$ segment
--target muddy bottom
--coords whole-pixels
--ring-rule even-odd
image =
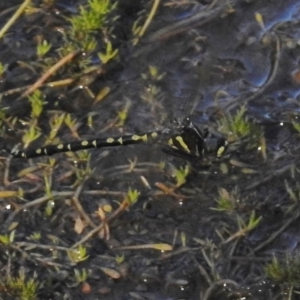
[[[135,299],[139,300],[298,299],[300,283],[299,228],[300,200],[299,177],[300,158],[299,145],[300,135],[299,112],[300,3],[296,0],[276,1],[180,1],[163,0],[152,3],[144,1],[123,1],[111,9],[100,30],[92,30],[93,41],[83,34],[73,34],[75,24],[69,20],[80,13],[79,4],[89,10],[85,1],[60,1],[36,3],[18,19],[0,41],[0,61],[4,69],[0,77],[0,142],[1,146],[0,233],[0,299]],[[158,129],[162,137],[137,145],[109,147],[30,158],[13,158],[8,152],[16,146],[21,151],[51,145],[64,143],[72,149],[72,142],[107,138],[133,134],[141,135]],[[202,148],[204,157],[191,157],[167,146],[167,139],[181,132],[180,124],[188,116],[197,127],[221,135],[229,144],[223,156]],[[9,4],[0,1],[0,29],[20,5],[19,0]],[[145,33],[139,38],[132,28],[141,28],[157,2],[158,6]],[[37,54],[37,48],[45,41],[52,46],[46,54]],[[65,62],[46,78],[40,79],[59,61],[66,58]],[[82,46],[85,36],[90,45],[87,51],[83,51]],[[203,136],[203,146],[208,148],[209,138]],[[35,292],[30,293],[30,283],[36,285]],[[40,80],[40,86],[27,90]]]

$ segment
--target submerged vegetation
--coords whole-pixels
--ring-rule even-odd
[[[268,277],[273,280],[282,284],[286,284],[290,287],[296,287],[296,288],[300,286],[300,273],[299,269],[300,265],[300,261],[299,252],[294,254],[286,254],[285,257],[278,258],[274,256],[271,263],[267,264],[265,270]]]
[[[3,150],[0,159],[1,188],[0,192],[1,206],[0,260],[1,264],[0,298],[29,299],[121,298],[144,299],[170,298],[175,299],[278,299],[284,294],[289,300],[299,293],[299,265],[297,225],[300,213],[299,202],[299,143],[298,100],[290,91],[266,93],[272,89],[282,51],[287,47],[289,59],[299,56],[298,46],[289,47],[293,38],[282,28],[273,28],[264,14],[265,6],[255,1],[180,1],[174,0],[132,1],[90,0],[79,2],[77,6],[65,1],[25,2],[10,20],[11,8],[6,4],[1,8],[0,51],[0,140]],[[198,147],[209,139],[215,145],[222,139],[206,136],[206,127],[218,136],[225,137],[229,144],[224,156],[190,160],[161,152],[173,128],[167,124],[168,120],[181,119],[190,115],[199,128],[204,128]],[[149,143],[136,148],[124,147],[66,153],[31,159],[13,159],[6,150],[14,147],[35,149],[47,145],[58,145],[98,137],[102,138],[138,134],[159,129],[163,136],[156,145]],[[253,72],[266,54],[265,62],[273,63],[261,77],[267,78],[265,83],[257,87],[244,76],[249,67],[246,63],[249,51],[252,55]],[[222,47],[232,41],[232,25],[242,13],[249,24],[237,35],[239,52]],[[215,99],[217,95],[222,95],[231,105],[210,103],[205,99]],[[260,43],[258,36],[262,36],[270,42]],[[285,66],[295,66],[295,61],[289,61]],[[259,31],[253,36],[248,27]],[[286,255],[281,253],[287,249],[291,252]],[[178,143],[185,145],[178,135]]]

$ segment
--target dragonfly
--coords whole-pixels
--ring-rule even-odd
[[[218,158],[222,157],[226,151],[228,143],[224,137],[220,133],[212,132],[207,127],[201,128],[195,125],[193,121],[187,116],[177,127],[175,132],[168,128],[148,132],[140,134],[134,134],[92,139],[88,139],[66,143],[62,143],[55,145],[49,145],[38,148],[26,149],[27,150],[14,149],[9,153],[16,158],[33,158],[41,156],[48,156],[64,152],[84,150],[86,149],[133,145],[147,143],[154,143],[163,139],[166,140],[162,149],[165,152],[169,154],[187,159],[196,160],[201,160],[208,155],[212,155]]]

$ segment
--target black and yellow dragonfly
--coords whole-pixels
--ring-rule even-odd
[[[221,157],[225,152],[228,144],[225,138],[219,134],[210,132],[206,126],[202,130],[194,124],[189,118],[185,118],[173,134],[171,130],[167,128],[159,131],[152,131],[142,134],[135,134],[112,137],[91,139],[84,140],[67,143],[62,143],[55,145],[48,145],[40,148],[23,150],[15,149],[11,151],[11,156],[19,158],[30,158],[48,155],[47,156],[63,152],[84,150],[85,149],[100,148],[118,146],[134,145],[135,144],[159,142],[165,138],[166,141],[162,150],[172,155],[179,156],[187,159],[200,160],[208,155],[213,155],[216,157]]]

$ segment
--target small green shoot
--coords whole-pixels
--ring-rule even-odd
[[[186,179],[189,174],[191,170],[190,165],[186,165],[185,167],[180,167],[180,168],[175,170],[174,173],[174,174],[176,181],[176,187],[179,187],[186,183]]]
[[[8,235],[9,234],[4,235],[0,235],[0,243],[1,243],[7,246],[7,245],[11,245],[9,244],[13,243],[15,235],[15,230],[14,230]]]
[[[90,167],[90,163],[91,153],[87,152],[89,151],[83,150],[85,151],[79,151],[76,155],[77,158],[73,159],[75,163],[76,172],[75,172],[77,180],[76,181],[73,185],[73,186],[77,186],[80,184],[88,177],[93,173],[93,169]],[[83,167],[77,165],[78,163],[79,162],[85,162],[85,166]],[[74,158],[74,154],[72,153],[71,154]]]
[[[35,119],[39,118],[43,110],[43,106],[44,106],[46,102],[44,102],[43,96],[40,90],[35,90],[32,95],[28,96],[29,101],[31,104],[31,118]]]
[[[39,241],[41,238],[41,233],[39,232],[36,232],[32,233],[29,237],[29,239],[35,241]]]
[[[117,255],[115,259],[115,260],[118,265],[122,264],[125,260],[125,255],[123,254],[121,255]]]
[[[252,230],[257,227],[260,222],[262,218],[263,217],[256,217],[256,216],[254,209],[251,213],[250,217],[248,221],[248,224],[245,224],[243,220],[241,218],[239,224],[241,225],[240,228],[242,228],[247,232],[251,231]]]
[[[160,107],[159,101],[158,101],[164,94],[161,89],[157,82],[163,78],[165,74],[159,74],[158,69],[154,66],[149,66],[149,73],[147,74],[141,74],[142,78],[146,81],[146,85],[140,96],[145,102],[151,104],[153,108],[152,107],[152,111],[155,107]]]
[[[45,215],[48,217],[52,216],[53,212],[53,209],[55,205],[55,202],[53,200],[49,200],[47,203],[45,210]]]
[[[118,53],[118,49],[113,50],[112,45],[110,41],[108,41],[106,45],[106,52],[104,53],[98,53],[99,58],[103,64],[106,64],[111,60],[116,57]]]
[[[87,175],[91,174],[93,170],[92,169],[90,165],[91,155],[91,153],[89,151],[85,150],[81,151],[80,150],[77,154],[79,159],[79,161],[84,162],[86,162],[85,174]]]
[[[118,122],[116,124],[117,127],[124,126],[124,124],[128,117],[128,112],[131,106],[132,102],[128,99],[126,99],[126,102],[124,108],[121,109],[123,110],[118,111]]]
[[[35,273],[33,277],[27,280],[26,281],[25,272],[23,268],[19,271],[19,276],[17,277],[13,277],[9,276],[4,282],[5,288],[9,294],[12,294],[15,298],[14,299],[30,300],[37,299],[37,295],[38,283],[36,280],[37,275]]]
[[[215,208],[211,208],[214,210],[221,211],[232,212],[235,210],[237,201],[236,197],[228,192],[227,190],[223,188],[219,188],[219,196],[217,200],[216,199],[217,205],[217,207]]]
[[[266,275],[271,279],[276,282],[285,283],[295,287],[299,287],[300,285],[300,253],[295,253],[297,254],[288,254],[283,258],[279,259],[274,256],[272,262],[267,265],[265,269]]]
[[[79,6],[80,14],[69,19],[72,25],[72,30],[76,37],[80,33],[88,34],[93,31],[97,31],[104,26],[108,14],[116,7],[116,3],[112,5],[110,0],[88,0],[88,7]]]
[[[79,14],[69,19],[71,24],[69,36],[72,42],[67,42],[66,47],[70,50],[74,51],[75,44],[84,51],[94,51],[98,44],[97,39],[93,35],[93,34],[105,29],[107,21],[108,16],[112,10],[113,11],[116,6],[117,2],[112,5],[110,0],[89,0],[87,6],[80,6],[79,10],[80,10]],[[113,51],[109,54],[113,55]]]
[[[88,278],[88,274],[87,270],[83,268],[82,270],[75,269],[74,271],[75,275],[76,282],[79,283],[85,282]]]
[[[90,166],[91,153],[90,152],[86,150],[81,150],[83,151],[78,151],[76,154],[77,158],[77,162],[86,162],[86,166],[85,169],[82,169],[83,173],[81,174],[86,175],[88,175],[92,173],[92,170]]]
[[[37,54],[38,58],[41,58],[47,54],[51,48],[52,45],[45,40],[41,41],[39,41],[37,48]]]
[[[234,234],[229,237],[225,242],[224,240],[224,244],[241,237],[246,235],[246,234],[252,230],[257,227],[260,222],[262,218],[263,217],[256,217],[255,211],[253,210],[247,223],[238,215],[237,216],[237,221],[239,230]]]
[[[32,142],[38,138],[41,134],[40,130],[33,124],[31,124],[29,128],[29,129],[26,130],[22,138],[22,141],[24,145],[24,148],[27,148],[31,142]]]
[[[132,190],[130,187],[127,194],[127,200],[128,200],[130,205],[132,205],[136,203],[138,199],[139,195],[140,197],[140,193],[139,191],[135,189],[136,190]]]
[[[56,136],[63,123],[65,118],[65,114],[61,114],[59,117],[59,115],[55,115],[49,120],[51,130],[47,138],[47,140],[45,143],[45,144],[52,143]]]
[[[70,261],[74,263],[78,263],[83,261],[87,259],[88,257],[86,248],[82,245],[78,245],[80,246],[75,250],[76,249],[71,249],[68,251],[67,251]]]
[[[126,119],[127,121],[128,115],[128,110],[122,110],[118,112],[118,123],[115,125],[119,127],[124,126]]]
[[[49,157],[48,160],[48,164],[45,166],[48,168],[53,169],[53,167],[54,167],[56,163],[56,159],[51,157]]]
[[[151,103],[157,103],[154,101],[158,99],[161,92],[161,90],[158,86],[151,84],[149,86],[145,87],[145,88],[142,94],[141,93],[141,98],[147,103],[153,104]]]
[[[70,130],[74,136],[78,137],[77,131],[79,124],[78,124],[76,119],[74,118],[72,118],[71,114],[67,114],[64,119],[64,122],[65,124]]]
[[[0,107],[0,136],[1,136],[6,132],[6,128],[9,127],[12,129],[13,129],[18,120],[18,118],[16,117],[9,117],[7,114],[8,107]],[[1,103],[1,96],[0,98],[0,105]]]
[[[157,67],[152,65],[149,65],[149,74],[143,74],[141,75],[144,80],[146,80],[159,81],[163,79],[165,75],[165,73],[159,73],[159,71]]]
[[[258,139],[261,135],[260,129],[254,124],[250,122],[247,116],[245,115],[247,110],[246,106],[242,106],[236,113],[235,115],[228,114],[219,121],[219,126],[221,131],[228,135],[232,141],[236,141],[237,140],[245,137],[249,137]]]

